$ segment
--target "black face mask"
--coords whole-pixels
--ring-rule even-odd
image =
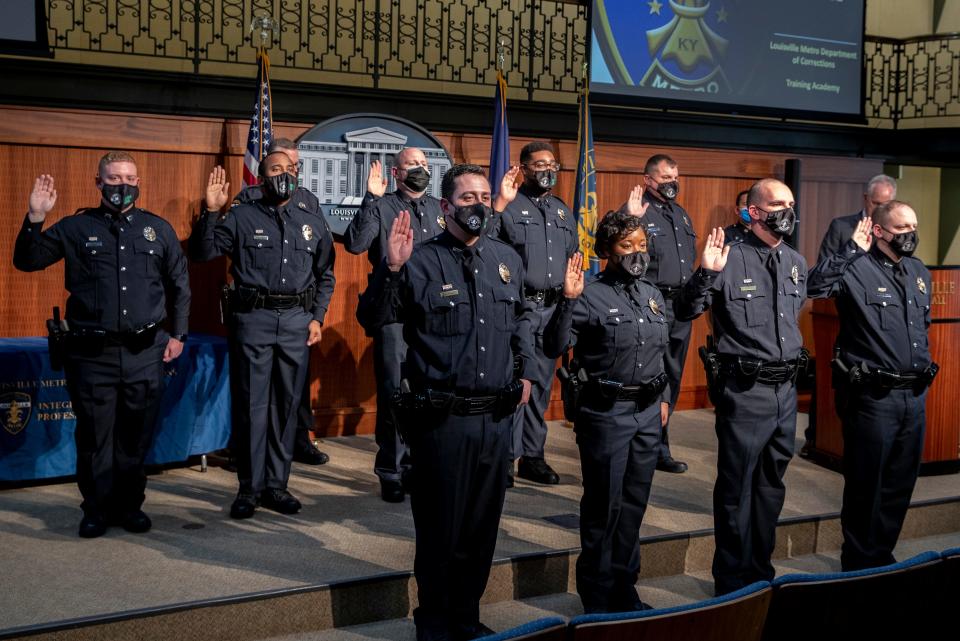
[[[529,181],[532,186],[541,189],[542,191],[546,191],[554,187],[557,181],[557,172],[553,170],[539,170],[534,172]]]
[[[680,187],[678,181],[669,181],[671,182],[659,183],[657,186],[657,191],[661,196],[667,200],[672,201],[678,196]]]
[[[916,249],[918,244],[918,235],[916,231],[911,231],[899,233],[894,233],[884,229],[892,234],[892,238],[887,241],[893,251],[899,256],[904,257],[908,257],[912,256]]]
[[[650,260],[648,252],[639,251],[630,254],[622,255],[611,255],[610,259],[627,275],[634,278],[643,278],[648,268]]]
[[[479,237],[485,229],[489,220],[492,216],[493,212],[491,208],[481,203],[476,204],[464,207],[457,207],[454,212],[453,217],[454,222],[467,234],[474,237]]]
[[[773,234],[782,237],[792,234],[796,223],[796,214],[793,208],[791,207],[776,211],[767,212],[757,207],[758,211],[766,214],[765,224]]]
[[[417,166],[406,171],[406,175],[402,183],[415,193],[423,192],[427,187],[431,177],[429,172],[422,166]]]
[[[289,199],[298,186],[298,179],[295,175],[286,172],[273,176],[263,177],[262,185],[265,198],[272,202],[282,202]]]
[[[103,183],[101,187],[101,193],[105,204],[108,209],[119,213],[135,203],[139,195],[139,190],[138,186],[123,183],[119,184],[109,184]]]

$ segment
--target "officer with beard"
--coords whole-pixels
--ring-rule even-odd
[[[555,187],[560,166],[556,160],[552,146],[545,142],[535,141],[524,146],[519,156],[523,179],[519,189],[505,181],[501,186],[494,208],[502,213],[489,233],[512,246],[524,261],[523,295],[537,309],[533,330],[536,347],[536,359],[528,365],[527,374],[534,386],[531,402],[521,408],[516,417],[514,440],[514,458],[519,457],[518,474],[521,478],[544,484],[558,484],[560,478],[544,459],[544,449],[547,433],[545,415],[550,399],[556,359],[548,357],[543,353],[543,331],[560,297],[565,276],[567,260],[578,250],[579,244],[576,220],[571,209],[551,191]]]
[[[319,233],[316,217],[295,205],[291,197],[298,185],[296,164],[282,151],[266,155],[258,167],[264,192],[262,200],[233,206],[222,218],[206,211],[197,223],[196,259],[209,260],[221,255],[230,256],[234,288],[230,302],[230,352],[233,436],[240,490],[230,509],[231,517],[239,519],[252,517],[258,504],[287,515],[300,511],[301,503],[287,491],[296,427],[296,413],[308,368],[309,346],[319,342],[326,305],[316,283],[324,275],[332,258],[329,237]]]
[[[717,596],[761,580],[770,580],[775,576],[771,561],[778,518],[784,501],[783,475],[793,454],[796,425],[796,375],[806,366],[798,318],[806,293],[807,266],[803,257],[781,239],[793,231],[795,219],[793,194],[785,184],[772,178],[755,182],[748,195],[748,209],[751,219],[750,232],[743,242],[724,246],[723,229],[715,228],[708,237],[699,269],[683,288],[677,302],[677,317],[690,322],[711,307],[720,370],[714,391],[718,445],[718,472],[713,501],[716,549],[712,568]]]
[[[443,178],[441,203],[448,226],[444,233],[417,246],[411,226],[416,220],[405,211],[395,217],[382,264],[377,267],[358,308],[358,319],[369,332],[391,323],[401,323],[408,350],[395,409],[411,449],[412,508],[416,533],[415,573],[419,605],[414,614],[418,641],[463,641],[492,633],[479,620],[479,603],[489,576],[509,472],[513,414],[530,396],[530,383],[523,372],[533,355],[530,327],[532,309],[522,295],[523,267],[519,256],[508,246],[484,235],[491,218],[490,186],[480,166],[461,164],[450,168]]]
[[[927,333],[930,325],[930,272],[913,254],[917,245],[917,215],[907,203],[891,200],[876,207],[872,217],[861,218],[850,239],[828,258],[819,262],[810,275],[809,292],[813,298],[834,297],[841,323],[834,366],[834,382],[844,441],[843,473],[845,482],[841,515],[843,538],[841,562],[844,572],[894,564],[894,551],[919,471],[925,430],[925,407],[927,391],[939,367],[931,360]]]
[[[419,148],[410,147],[402,150],[395,156],[391,173],[398,186],[394,192],[386,194],[387,183],[380,161],[372,161],[367,184],[367,195],[344,235],[344,247],[353,254],[366,253],[372,269],[378,267],[385,256],[393,222],[402,210],[410,214],[414,243],[419,244],[436,236],[444,230],[445,223],[439,200],[426,193],[431,177],[426,157]],[[403,479],[410,467],[408,450],[398,433],[390,412],[390,402],[400,381],[400,370],[407,351],[400,323],[390,323],[376,329],[372,336],[374,343],[374,368],[377,385],[377,406],[375,436],[378,447],[374,470],[381,482],[381,498],[388,502],[403,502],[405,495]]]

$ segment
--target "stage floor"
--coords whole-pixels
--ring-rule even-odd
[[[414,545],[409,503],[387,504],[379,499],[379,484],[372,472],[375,444],[371,436],[328,438],[321,444],[332,460],[319,468],[295,464],[289,487],[305,508],[292,518],[261,509],[248,521],[231,521],[227,511],[236,491],[236,476],[220,468],[181,468],[150,477],[144,508],[154,521],[152,532],[135,536],[115,527],[100,539],[82,540],[75,535],[80,515],[78,491],[73,483],[0,491],[0,568],[6,589],[0,591],[1,633],[11,628],[279,589],[336,582],[412,569]],[[576,515],[581,494],[578,454],[571,429],[556,421],[551,424],[546,457],[562,476],[561,486],[544,487],[519,480],[516,488],[508,491],[497,549],[497,558],[579,547]],[[681,475],[657,473],[641,536],[646,537],[712,529],[711,493],[715,475],[715,441],[712,410],[678,412],[671,425],[674,457],[688,462],[691,470]],[[829,515],[839,511],[843,477],[796,457],[788,469],[786,502],[782,518]],[[920,478],[913,502],[960,497],[960,474]],[[806,416],[801,414],[797,445],[799,449]]]

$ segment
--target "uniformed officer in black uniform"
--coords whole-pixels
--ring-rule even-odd
[[[662,361],[670,337],[661,293],[643,278],[650,258],[642,219],[624,212],[609,212],[599,223],[596,234],[597,255],[608,260],[604,273],[584,287],[580,254],[575,255],[568,263],[564,294],[544,333],[544,352],[555,359],[574,344],[573,361],[586,375],[576,374],[582,388],[573,425],[581,458],[584,492],[580,506],[581,552],[577,562],[577,587],[586,613],[649,609],[635,591],[640,568],[639,531],[646,508],[660,445],[660,431],[668,416],[669,391]]]
[[[385,254],[360,302],[358,318],[369,332],[391,323],[401,323],[408,348],[397,406],[411,452],[413,487],[411,500],[416,533],[415,573],[420,603],[414,614],[418,641],[473,639],[491,632],[479,622],[479,603],[489,575],[509,471],[513,416],[517,405],[528,401],[531,382],[519,379],[527,364],[534,356],[531,331],[532,309],[522,296],[523,268],[520,257],[509,246],[483,235],[493,213],[490,207],[490,187],[483,170],[475,165],[455,165],[444,176],[442,187],[446,232],[417,246],[412,226],[416,220],[404,211],[396,217]]]
[[[751,220],[747,205],[747,198],[750,190],[743,190],[736,195],[735,206],[736,221],[724,228],[724,240],[726,244],[737,243],[743,242],[749,232],[749,225]]]
[[[893,553],[919,471],[924,438],[926,394],[937,367],[932,364],[927,333],[930,323],[930,273],[920,260],[911,256],[917,245],[917,215],[908,204],[892,200],[875,208],[873,218],[862,219],[845,245],[836,254],[818,264],[810,274],[809,293],[814,298],[835,297],[840,323],[834,378],[844,439],[843,471],[845,480],[841,521],[844,536],[840,561],[845,572],[895,563]]]
[[[101,158],[95,182],[101,194],[101,204],[62,219],[43,232],[43,220],[55,205],[57,194],[52,175],[39,176],[30,195],[29,212],[15,243],[14,266],[21,271],[38,271],[65,259],[65,286],[70,295],[66,307],[67,332],[63,356],[66,381],[76,419],[77,475],[84,513],[78,535],[87,538],[101,536],[109,525],[117,524],[132,532],[147,532],[152,522],[141,509],[146,483],[143,462],[152,440],[162,389],[163,364],[180,356],[188,329],[190,294],[186,264],[176,233],[166,220],[135,206],[141,181],[132,155],[114,151]],[[168,302],[172,315],[166,329]]]
[[[516,419],[514,442],[514,456],[519,457],[518,474],[521,478],[544,484],[558,484],[560,478],[544,459],[544,448],[547,435],[545,416],[549,403],[556,362],[543,354],[543,331],[560,297],[565,274],[566,261],[578,250],[579,244],[576,220],[571,209],[551,191],[555,185],[560,168],[550,144],[537,141],[525,145],[519,155],[523,181],[518,190],[510,181],[504,181],[497,196],[496,209],[503,212],[490,234],[510,244],[523,259],[525,271],[524,295],[536,308],[534,331],[537,359],[529,364],[527,373],[534,386],[531,402],[519,410]]]
[[[443,232],[445,223],[439,200],[427,194],[430,178],[429,167],[426,157],[420,149],[411,147],[404,149],[395,156],[391,173],[396,183],[396,191],[386,195],[387,184],[380,161],[372,161],[367,186],[367,195],[344,235],[344,245],[347,251],[354,254],[366,252],[372,268],[377,268],[384,258],[393,223],[400,211],[410,212],[415,245],[430,239]],[[400,323],[391,323],[376,329],[372,336],[374,341],[374,367],[377,384],[377,410],[375,432],[378,449],[374,470],[381,482],[381,497],[388,502],[403,502],[405,494],[402,481],[409,468],[409,452],[398,433],[390,412],[390,401],[400,381],[400,369],[407,350]]]
[[[821,243],[817,260],[818,264],[827,260],[840,251],[843,246],[850,240],[859,223],[866,218],[870,218],[877,207],[896,198],[897,183],[895,178],[881,174],[869,179],[863,195],[863,208],[858,212],[833,219]],[[810,456],[816,440],[815,404],[817,400],[815,396],[811,405],[809,422],[804,434],[805,442],[799,452],[800,456],[806,458]]]
[[[672,413],[678,397],[691,333],[691,324],[675,315],[675,301],[682,287],[690,280],[696,257],[696,235],[689,215],[676,201],[680,188],[677,163],[666,154],[656,154],[648,159],[644,171],[644,189],[641,203],[637,203],[636,194],[631,194],[626,210],[643,217],[650,248],[651,260],[646,279],[659,288],[666,302],[664,310],[670,327],[670,343],[665,358],[665,365],[670,387],[670,407]],[[667,423],[661,432],[661,446],[657,469],[665,472],[682,473],[687,470],[687,463],[672,458]]]
[[[793,454],[797,411],[795,380],[798,368],[804,368],[798,316],[806,295],[807,266],[804,258],[781,239],[795,227],[794,198],[789,188],[780,181],[765,178],[753,186],[747,199],[752,231],[743,242],[724,246],[723,230],[717,228],[709,235],[700,267],[682,291],[677,303],[677,316],[690,321],[711,307],[720,373],[711,397],[715,399],[718,446],[718,473],[713,502],[716,547],[713,570],[717,595],[733,591],[756,581],[773,579],[774,571],[770,559],[774,547],[777,522],[784,500],[783,475]]]
[[[329,462],[329,456],[316,447],[310,437],[310,431],[315,427],[310,394],[310,378],[308,370],[298,410],[296,438],[294,445],[293,461],[309,465],[321,465]],[[321,211],[318,198],[306,188],[298,186],[291,198],[295,207],[317,216],[317,233],[325,237],[320,246],[334,250],[332,233]],[[268,148],[268,153],[279,151],[286,153],[299,168],[299,152],[295,142],[286,138],[274,138]],[[240,191],[233,200],[234,204],[252,202],[263,198],[263,190],[260,184],[249,186]],[[317,282],[318,291],[325,300],[330,300],[335,284],[334,269],[329,269]],[[216,202],[210,204],[216,206],[221,198],[218,193]],[[218,213],[225,202],[215,209]]]
[[[234,288],[230,302],[230,351],[233,434],[240,490],[231,508],[232,518],[250,518],[259,504],[285,514],[297,513],[301,503],[286,490],[296,429],[296,412],[308,367],[309,346],[318,343],[329,299],[316,285],[332,267],[333,251],[323,245],[330,240],[320,232],[315,215],[297,207],[291,196],[297,187],[297,166],[284,152],[275,152],[266,156],[258,166],[265,197],[252,203],[235,205],[221,218],[210,212],[204,213],[197,224],[197,260],[209,260],[223,254],[230,257]],[[208,192],[228,193],[222,170],[211,175]]]

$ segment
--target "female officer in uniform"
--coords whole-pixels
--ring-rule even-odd
[[[585,287],[579,254],[569,259],[561,301],[546,328],[543,352],[554,359],[574,345],[573,365],[584,370],[574,424],[580,454],[584,489],[580,522],[582,551],[577,563],[577,589],[587,613],[649,609],[635,591],[640,562],[638,534],[647,503],[658,455],[660,429],[667,419],[669,393],[662,361],[669,339],[661,292],[643,278],[648,264],[647,240],[641,218],[622,212],[609,212],[598,225],[596,236],[597,255],[608,260],[605,271]]]

